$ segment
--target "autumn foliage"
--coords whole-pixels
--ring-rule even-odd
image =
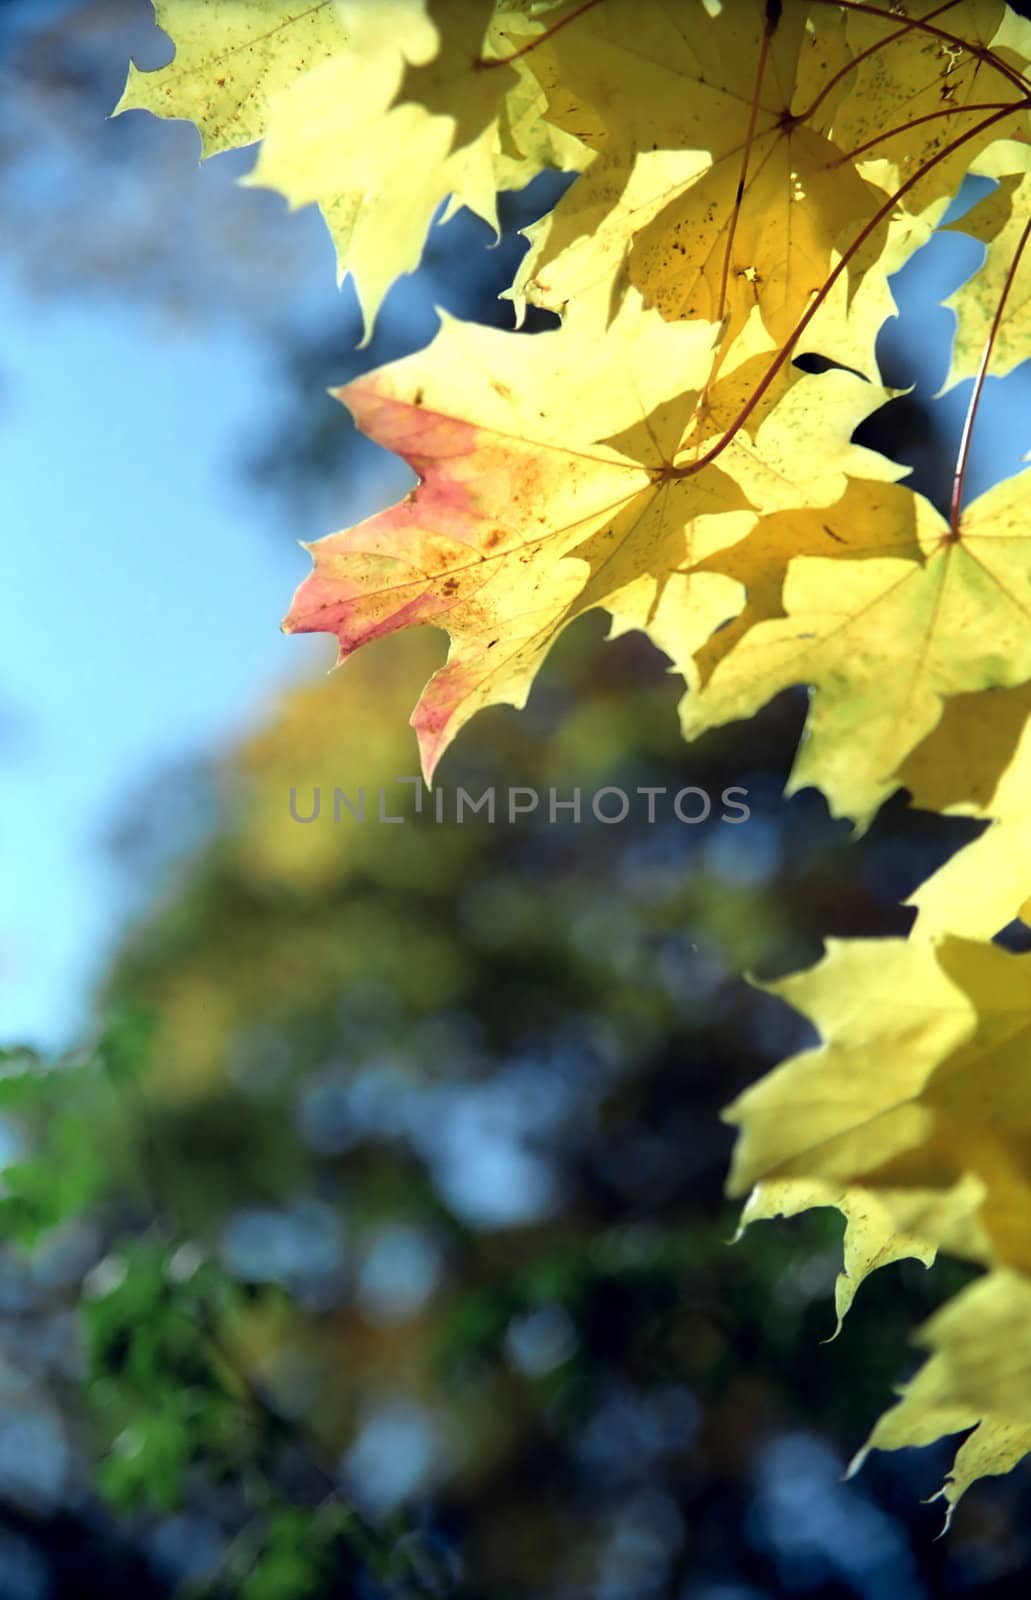
[[[414,267],[442,202],[497,223],[496,196],[551,168],[577,174],[553,210],[535,224],[510,299],[559,313],[556,329],[531,338],[445,317],[433,344],[338,391],[360,429],[411,464],[421,483],[401,504],[309,546],[315,567],[296,593],[285,628],[336,634],[342,658],[367,641],[424,622],[447,630],[452,647],[413,713],[427,776],[476,710],[498,703],[522,706],[553,639],[583,611],[603,608],[615,634],[644,629],[683,680],[685,736],[750,716],[787,685],[809,685],[812,707],[790,785],[819,787],[833,812],[863,827],[899,787],[915,806],[981,819],[987,828],[917,891],[908,939],[834,942],[820,963],[775,988],[817,1025],[823,1044],[780,1065],[728,1109],[740,1133],[730,1184],[750,1221],[815,1206],[838,1206],[847,1221],[839,1316],[870,1270],[907,1255],[930,1263],[941,1248],[986,1270],[918,1333],[928,1359],[869,1441],[891,1449],[970,1429],[943,1493],[951,1506],[974,1477],[1006,1470],[1031,1448],[1031,963],[992,942],[1031,902],[1031,697],[1031,528],[1026,471],[967,501],[966,468],[983,385],[1031,355],[1030,26],[999,0],[573,0],[409,0],[296,7],[283,0],[157,0],[157,16],[177,49],[169,67],[131,75],[120,105],[196,122],[205,154],[262,141],[249,182],[321,208],[370,330],[390,284]],[[940,224],[966,173],[993,180],[990,192],[953,224],[985,244],[983,264],[950,300],[957,331],[946,387],[970,386],[950,505],[940,511],[906,486],[898,464],[852,442],[856,428],[891,397],[878,374],[875,337],[894,307],[889,279]]]

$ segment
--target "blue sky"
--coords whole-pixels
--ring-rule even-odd
[[[13,726],[2,747],[4,816],[0,861],[4,889],[0,939],[0,1033],[54,1043],[70,1029],[131,893],[100,846],[115,818],[156,771],[181,759],[222,748],[261,715],[277,685],[327,660],[326,641],[281,636],[277,622],[308,561],[288,538],[269,537],[268,516],[232,470],[233,455],[265,407],[270,380],[261,345],[236,326],[184,330],[137,305],[95,304],[83,309],[26,297],[9,283],[0,287],[0,315],[4,328],[5,413],[0,421],[0,479],[4,486],[5,542],[15,568],[0,636],[0,689]]]

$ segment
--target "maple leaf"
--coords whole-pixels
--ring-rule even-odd
[[[416,269],[430,223],[446,198],[471,208],[498,232],[496,193],[500,187],[520,187],[547,166],[574,168],[584,155],[577,142],[541,120],[542,93],[517,56],[512,66],[499,53],[524,44],[543,28],[516,4],[481,10],[461,0],[436,0],[429,17],[422,0],[393,0],[382,6],[332,0],[304,8],[258,0],[232,0],[217,7],[197,6],[193,0],[155,0],[158,24],[175,39],[176,57],[168,67],[144,74],[133,66],[115,113],[140,108],[161,116],[193,119],[201,132],[203,156],[263,139],[256,165],[242,182],[278,190],[294,207],[318,202],[337,248],[340,278],[352,273],[369,336],[383,297],[398,276]]]
[[[1027,796],[1031,788],[1031,684],[1010,690],[995,689],[957,697],[948,704],[940,725],[913,753],[899,774],[914,803],[922,808],[982,819],[990,824],[979,837],[959,850],[912,894],[906,902],[919,910],[915,932],[926,938],[949,932],[990,939],[1018,916],[1031,923],[1031,822],[1027,815]]]
[[[855,426],[884,395],[848,372],[821,379],[789,373],[730,440],[724,421],[753,386],[749,372],[729,373],[701,402],[711,372],[713,327],[698,323],[672,328],[630,295],[602,339],[594,323],[571,317],[560,330],[525,339],[447,319],[430,349],[381,369],[339,393],[365,432],[405,457],[424,481],[401,506],[310,546],[316,570],[298,592],[285,624],[288,631],[333,631],[340,641],[341,658],[366,640],[411,624],[434,622],[452,635],[448,664],[433,678],[414,715],[427,776],[456,732],[480,706],[502,702],[522,706],[539,663],[560,629],[588,608],[602,606],[613,615],[615,632],[643,627],[691,682],[697,681],[691,653],[742,606],[741,583],[708,567],[714,552],[740,542],[762,514],[839,499],[851,470],[893,476],[899,469],[848,441]],[[798,472],[796,433],[803,426],[823,440],[818,471]],[[707,464],[704,450],[716,442],[721,460]]]
[[[836,1337],[863,1281],[876,1269],[903,1259],[915,1259],[930,1268],[940,1250],[975,1260],[990,1260],[991,1245],[976,1218],[984,1193],[984,1186],[976,1176],[967,1173],[952,1189],[874,1188],[860,1185],[842,1186],[819,1179],[785,1178],[759,1181],[750,1192],[742,1209],[737,1237],[755,1222],[781,1216],[791,1217],[811,1208],[835,1208],[844,1216],[843,1265],[835,1283]]]
[[[426,621],[448,628],[452,642],[447,664],[431,680],[413,717],[428,777],[450,739],[478,707],[494,703],[524,704],[534,673],[556,634],[581,611],[603,604],[615,610],[639,586],[655,601],[675,574],[690,568],[692,553],[739,539],[756,518],[738,483],[715,465],[683,479],[672,475],[668,456],[679,444],[684,382],[702,386],[710,370],[713,329],[698,324],[678,330],[675,350],[662,319],[629,300],[603,340],[571,324],[528,340],[447,318],[430,349],[382,368],[338,392],[364,431],[408,460],[423,481],[406,500],[355,528],[309,545],[316,569],[299,589],[284,625],[288,631],[332,631],[339,637],[341,657],[371,638]],[[698,644],[741,605],[740,587],[727,577],[708,572],[677,586],[679,623]],[[605,441],[629,427],[636,430],[620,449]]]
[[[339,8],[329,0],[299,8],[293,0],[220,0],[217,9],[197,5],[194,0],[153,0],[156,24],[175,42],[175,59],[157,71],[142,71],[131,62],[124,91],[112,115],[143,108],[160,117],[191,120],[199,129],[203,157],[254,143],[265,133],[269,98],[315,66],[347,47],[348,37]]]
[[[918,1100],[934,1067],[977,1028],[973,1007],[943,973],[931,944],[898,940],[828,941],[825,957],[814,967],[764,987],[810,1017],[825,1042],[787,1060],[736,1099],[722,1115],[740,1128],[727,1189],[736,1196],[769,1179],[801,1178],[841,1184],[855,1180],[920,1142],[933,1120]]]
[[[887,555],[919,563],[923,554],[917,538],[918,502],[907,487],[880,480],[850,477],[843,495],[832,503],[814,508],[782,510],[761,519],[743,542],[700,563],[700,570],[716,570],[739,581],[747,592],[746,606],[696,653],[695,660],[702,683],[709,681],[716,667],[758,622],[785,617],[783,589],[791,561],[806,556],[846,562]]]
[[[555,309],[598,288],[616,296],[630,280],[670,318],[698,316],[722,322],[728,343],[738,335],[754,305],[778,344],[820,315],[798,346],[847,362],[860,352],[862,371],[873,370],[871,312],[890,312],[883,265],[888,251],[893,271],[926,237],[971,161],[1002,136],[1027,138],[1026,36],[1010,28],[1002,0],[923,17],[872,6],[725,7],[702,28],[689,13],[608,0],[544,39],[529,59],[548,96],[548,117],[599,153],[551,216],[530,230],[532,249],[516,283],[515,296]],[[866,274],[876,263],[878,296],[860,309],[865,335],[849,327],[851,303]],[[641,82],[647,92],[630,96],[624,86]]]
[[[930,503],[915,495],[916,538],[925,556],[924,562],[870,557],[846,569],[839,558],[800,557],[790,563],[783,591],[784,618],[757,623],[716,668],[706,685],[683,702],[682,721],[687,737],[752,714],[781,689],[806,683],[815,690],[806,739],[796,759],[787,792],[813,784],[823,789],[833,813],[865,821],[900,783],[899,766],[937,723],[945,697],[989,685],[1016,685],[1031,677],[1031,637],[1026,596],[1031,573],[1031,532],[1026,519],[1024,478],[1020,476],[995,486],[966,509],[957,535]],[[887,523],[881,531],[886,545],[899,539]]]
[[[972,1175],[978,1180],[965,1248],[982,1260],[984,1239],[993,1261],[1024,1270],[1031,1269],[1026,1219],[1031,1201],[1031,1095],[1026,1062],[1031,1026],[1031,964],[990,944],[950,937],[943,940],[831,941],[824,959],[813,968],[770,987],[814,1020],[824,1043],[787,1061],[735,1100],[724,1116],[741,1128],[729,1184],[732,1193],[745,1193],[756,1183],[785,1179],[883,1191],[946,1192]],[[953,1207],[937,1214],[948,1219],[950,1249],[962,1238]],[[934,1240],[934,1211],[926,1209],[922,1228]]]
[[[1031,175],[1017,167],[1025,152],[1015,144],[990,152],[977,169],[998,177],[997,187],[952,226],[988,244],[986,258],[979,270],[944,302],[956,314],[957,327],[949,370],[942,392],[977,374],[986,348],[990,351],[986,371],[995,376],[1004,376],[1026,357],[1031,346],[1031,248],[1027,248],[1031,209]]]
[[[760,7],[725,7],[704,28],[688,13],[612,0],[547,38],[529,60],[548,95],[548,118],[600,153],[535,236],[535,249],[519,283],[534,302],[552,307],[570,298],[560,253],[602,214],[606,237],[600,250],[586,250],[592,272],[612,261],[670,318],[729,319],[726,338],[734,338],[757,303],[774,338],[787,336],[827,271],[831,249],[850,220],[873,210],[873,194],[818,129],[788,125],[794,104],[816,87],[799,81],[807,15],[805,7],[790,8],[771,33]],[[746,125],[760,70],[763,80],[754,127]],[[827,73],[841,64],[841,52],[828,42]],[[743,170],[743,149],[751,153],[750,171]],[[627,92],[638,82],[647,84],[647,93]],[[771,210],[787,227],[770,227]],[[824,20],[829,42],[839,32]]]
[[[753,1185],[740,1224],[817,1205],[834,1205],[846,1216],[845,1269],[835,1285],[839,1327],[863,1278],[880,1265],[911,1255],[929,1265],[940,1248],[993,1267],[989,1276],[952,1302],[926,1330],[936,1353],[874,1430],[855,1467],[870,1449],[917,1445],[979,1425],[961,1449],[943,1493],[951,1509],[974,1477],[1007,1470],[1031,1448],[1031,1350],[1026,1334],[1031,1264],[1026,1222],[1031,1209],[1031,1083],[1027,1070],[1027,1044],[1031,1031],[1031,965],[995,946],[968,939],[829,942],[826,956],[814,968],[768,987],[814,1019],[824,1043],[789,1060],[737,1099],[724,1115],[741,1128],[729,1187],[740,1194]]]
[[[547,166],[574,168],[586,155],[576,141],[548,126],[539,116],[542,95],[517,58],[512,66],[500,59],[495,46],[509,47],[516,22],[528,26],[518,13],[499,6],[493,17],[464,0],[435,0],[432,15],[441,40],[437,53],[400,71],[396,24],[389,8],[377,8],[375,35],[361,48],[335,57],[279,95],[270,107],[269,130],[248,183],[277,189],[295,206],[318,202],[337,248],[341,275],[352,272],[369,331],[387,289],[398,276],[417,268],[428,228],[443,203],[450,198],[452,211],[465,204],[500,234],[495,196],[501,187],[521,187]]]
[[[1031,56],[1031,29],[1019,24],[1002,0],[967,0],[966,4],[941,7],[937,0],[911,0],[903,12],[861,4],[845,5],[842,14],[853,65],[849,75],[849,91],[834,112],[833,136],[867,178],[889,193],[908,183],[903,202],[907,210],[918,212],[950,198],[986,148],[1002,138],[1028,137],[1029,125],[1026,72]]]
[[[926,1445],[946,1435],[974,1429],[961,1446],[938,1497],[947,1503],[946,1528],[961,1497],[978,1477],[1009,1472],[1031,1449],[1031,1281],[1022,1274],[994,1270],[961,1291],[919,1330],[916,1340],[931,1351],[931,1356],[902,1390],[899,1402],[881,1418],[850,1465],[848,1477],[858,1471],[871,1449],[896,1449]]]

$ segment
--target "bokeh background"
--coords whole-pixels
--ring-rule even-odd
[[[801,1019],[748,983],[812,963],[826,937],[904,932],[903,897],[973,831],[892,802],[858,842],[813,792],[780,797],[806,711],[804,692],[782,695],[756,720],[685,747],[676,729],[677,682],[642,636],[605,644],[601,617],[583,619],[556,647],[525,711],[483,714],[444,761],[442,788],[746,787],[748,824],[647,822],[436,822],[430,809],[396,827],[332,817],[332,787],[370,792],[418,769],[408,713],[445,640],[430,631],[373,645],[334,675],[326,639],[281,637],[277,623],[308,562],[296,544],[357,520],[408,489],[408,470],[357,436],[326,387],[429,342],[439,308],[506,327],[519,229],[554,200],[549,180],[505,201],[502,243],[465,214],[433,232],[420,273],[396,285],[368,350],[318,216],[237,184],[248,154],[198,165],[196,132],[135,113],[109,121],[129,57],[156,67],[171,54],[144,0],[8,0],[0,6],[0,500],[10,573],[0,640],[0,793],[3,797],[0,1034],[16,1050],[0,1079],[1,1203],[13,1240],[0,1251],[0,1600],[200,1594],[258,1600],[434,1594],[510,1600],[677,1600],[1025,1595],[1031,1571],[1031,1475],[978,1484],[942,1541],[939,1488],[951,1447],[875,1457],[847,1482],[844,1467],[917,1359],[908,1334],[962,1280],[965,1268],[901,1264],[874,1275],[835,1342],[831,1291],[840,1256],[840,1220],[830,1211],[755,1229],[739,1242],[722,1186],[732,1139],[719,1109],[808,1035]],[[980,246],[945,229],[895,283],[903,314],[881,337],[885,379],[902,393],[862,431],[944,504],[968,390],[936,400],[953,320],[938,303],[979,260]],[[1017,470],[1027,446],[1031,368],[985,388],[969,493]],[[318,785],[324,813],[308,826],[290,819],[290,789],[303,810]]]

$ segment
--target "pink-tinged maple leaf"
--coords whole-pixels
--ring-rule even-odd
[[[380,369],[336,392],[367,436],[406,459],[421,481],[405,500],[356,526],[308,545],[315,569],[298,589],[283,627],[290,632],[327,631],[338,636],[341,660],[360,645],[405,627],[429,623],[446,629],[452,638],[448,661],[430,680],[412,717],[427,778],[454,735],[476,710],[488,704],[524,705],[535,673],[557,633],[582,611],[604,605],[625,625],[642,625],[660,609],[669,584],[686,647],[693,649],[741,605],[741,586],[715,572],[692,575],[694,518],[725,522],[724,543],[740,538],[755,519],[736,483],[714,466],[691,477],[671,476],[671,462],[681,440],[685,385],[707,373],[712,329],[698,324],[672,329],[634,303],[599,337],[586,338],[570,327],[529,339],[447,319],[430,349]],[[672,394],[678,396],[664,426],[660,410]],[[622,430],[619,450],[601,441]]]

